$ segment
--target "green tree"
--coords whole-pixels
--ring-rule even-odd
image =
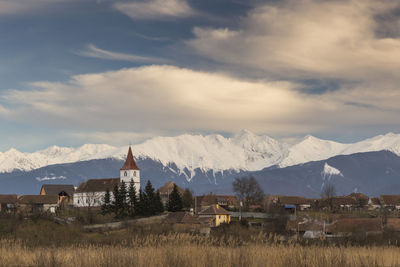
[[[136,215],[136,211],[138,203],[138,199],[136,189],[133,180],[131,180],[128,191],[128,197],[129,201],[128,206],[129,206],[128,213],[130,217],[134,217]]]
[[[103,201],[103,203],[101,207],[101,213],[104,215],[110,212],[111,206],[111,197],[110,190],[107,188]]]
[[[118,213],[117,217],[122,218],[126,216],[127,214],[127,206],[128,208],[127,201],[127,191],[126,184],[123,180],[120,184],[119,192],[118,205]]]
[[[155,198],[155,213],[158,214],[164,212],[164,206],[161,200],[161,197],[159,192],[157,191]]]
[[[118,215],[119,211],[119,187],[116,185],[115,185],[113,190],[113,194],[114,198],[112,202],[111,208],[115,215],[116,216]]]
[[[137,204],[137,208],[135,210],[135,215],[143,216],[144,214],[145,197],[145,196],[142,191],[143,190],[139,189],[139,200]]]
[[[182,199],[183,208],[188,209],[192,208],[193,207],[193,203],[194,201],[192,192],[187,188],[186,188],[183,194]]]
[[[150,181],[150,179],[146,184],[144,193],[145,195],[144,214],[148,216],[154,215],[156,212],[155,193],[155,191]]]
[[[183,206],[182,203],[182,199],[175,183],[173,189],[169,197],[167,205],[167,210],[171,212],[174,212],[182,210]]]

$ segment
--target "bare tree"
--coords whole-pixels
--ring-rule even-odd
[[[330,209],[332,209],[333,203],[332,199],[335,195],[336,197],[336,189],[333,183],[328,183],[327,184],[326,183],[322,189],[321,193],[321,197],[325,198],[328,204]]]
[[[240,200],[244,201],[245,206],[248,207],[249,205],[256,204],[262,204],[264,197],[264,193],[261,187],[257,181],[253,176],[247,176],[249,177],[236,178],[234,182],[233,183],[233,190],[236,194]]]

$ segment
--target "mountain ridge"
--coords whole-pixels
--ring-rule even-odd
[[[135,158],[150,159],[160,162],[164,167],[172,163],[178,167],[175,171],[184,173],[188,181],[193,178],[194,170],[199,169],[206,171],[222,172],[227,170],[244,171],[256,171],[273,166],[281,168],[301,164],[306,162],[323,160],[338,155],[349,155],[354,153],[387,150],[400,156],[400,134],[389,133],[385,135],[380,135],[350,144],[346,144],[317,138],[309,135],[293,145],[281,142],[266,135],[257,135],[245,130],[243,130],[233,136],[228,138],[218,134],[205,135],[192,135],[186,134],[173,137],[154,137],[140,144],[134,145],[132,147]],[[97,159],[105,159],[109,158],[123,160],[127,151],[127,146],[117,147],[104,144],[86,144],[76,148],[52,146],[48,148],[31,153],[24,153],[12,148],[5,152],[0,152],[0,173],[9,173],[16,170],[29,171],[50,165],[76,162]]]

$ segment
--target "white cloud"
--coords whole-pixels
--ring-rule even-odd
[[[398,102],[400,101],[400,94],[384,87],[380,88],[381,95],[375,96],[373,87],[342,88],[339,90],[318,95],[305,95],[300,93],[296,84],[288,82],[243,80],[225,74],[204,72],[170,66],[153,66],[125,69],[95,74],[73,76],[68,83],[38,82],[32,84],[35,88],[29,91],[13,90],[4,93],[1,97],[11,108],[5,117],[10,120],[33,124],[37,127],[44,126],[67,132],[75,132],[76,138],[83,139],[85,134],[99,142],[105,142],[110,138],[122,138],[124,143],[148,136],[152,133],[163,134],[196,131],[236,132],[244,128],[257,132],[286,136],[319,132],[339,133],[349,129],[364,129],[368,127],[380,125],[396,125],[400,123]],[[138,133],[131,136],[130,132]],[[377,108],[366,108],[370,106]]]
[[[80,52],[79,54],[83,56],[111,60],[116,60],[133,62],[150,63],[166,63],[169,61],[168,60],[161,58],[144,56],[140,56],[132,54],[130,54],[115,52],[110,51],[101,49],[92,44],[89,44],[86,50]]]
[[[290,78],[327,78],[357,80],[356,81],[397,79],[400,66],[400,35],[389,34],[380,38],[376,33],[382,27],[375,18],[379,15],[384,15],[399,5],[398,1],[355,0],[350,1],[336,0],[331,1],[309,0],[287,0],[260,6],[254,9],[243,18],[238,29],[224,29],[202,28],[196,27],[193,31],[195,38],[186,43],[199,53],[219,62],[238,65],[251,71],[258,70],[271,75]],[[385,30],[394,33],[393,27],[386,27]]]
[[[144,1],[124,2],[118,2],[114,4],[114,8],[135,20],[145,20],[150,19],[161,20],[171,18],[179,18],[191,16],[197,13],[189,6],[186,0],[142,0]]]

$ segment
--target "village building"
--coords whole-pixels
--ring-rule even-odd
[[[211,194],[201,196],[197,196],[195,201],[197,206],[197,210],[202,210],[207,208],[213,205],[218,205],[223,208],[231,210],[238,209],[240,205],[240,201],[239,200],[236,196],[226,195],[216,195],[211,193]]]
[[[381,204],[379,198],[375,197],[371,198],[369,198],[368,203],[368,209],[371,210],[376,210],[381,208]]]
[[[271,195],[266,197],[265,202],[265,208],[266,210],[270,210],[278,208],[282,208],[288,210],[292,210],[292,209],[297,211],[301,210],[301,211],[310,209],[316,206],[317,201],[314,199],[310,199],[298,196],[287,196]]]
[[[380,200],[382,207],[391,210],[400,209],[400,195],[381,195],[380,198]]]
[[[217,204],[213,205],[211,205],[211,206],[202,211],[198,213],[199,218],[212,218],[212,226],[217,227],[221,224],[224,223],[229,224],[230,222],[231,216],[230,212],[226,211],[225,209],[221,207]]]
[[[172,182],[168,182],[158,189],[158,191],[160,194],[161,200],[164,206],[166,205],[169,199],[170,194],[172,193],[173,189],[176,184]],[[183,196],[184,192],[184,191],[181,187],[177,186],[177,189],[181,196]]]
[[[16,195],[0,195],[0,212],[4,213],[7,212],[15,211],[18,200],[18,196]]]
[[[35,213],[42,213],[46,212],[55,213],[59,206],[59,197],[56,195],[24,195],[19,198],[17,203],[18,203],[18,212]]]
[[[49,184],[43,184],[40,191],[40,195],[57,195],[59,199],[58,202],[60,206],[66,206],[73,205],[73,196],[75,189],[73,185],[69,185]]]
[[[132,154],[131,146],[129,148],[126,160],[124,164],[120,170],[120,177],[118,178],[90,179],[86,182],[79,185],[73,196],[73,203],[74,207],[98,207],[102,205],[104,201],[104,197],[108,189],[111,193],[111,198],[113,198],[112,193],[115,186],[119,187],[122,181],[126,183],[128,187],[132,180],[137,191],[139,193],[140,185],[140,170],[135,161]]]

